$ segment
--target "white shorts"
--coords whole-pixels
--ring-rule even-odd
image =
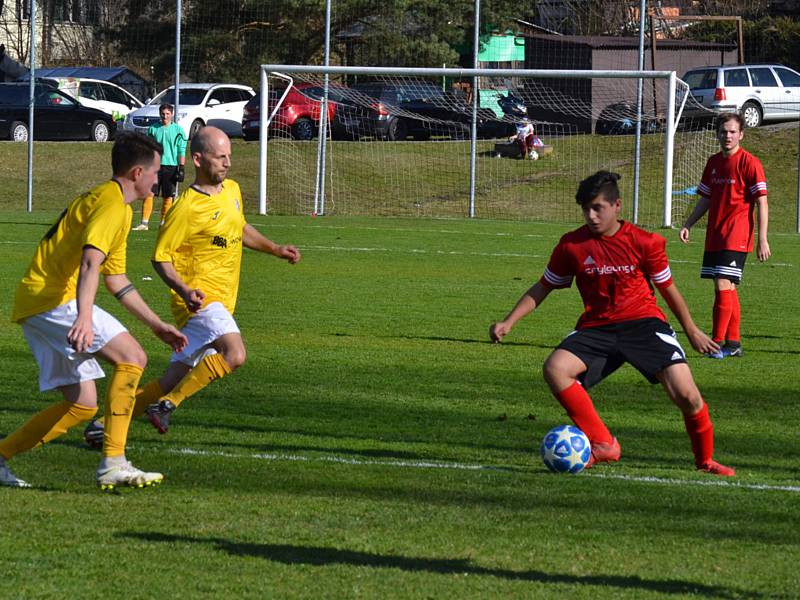
[[[210,345],[222,335],[232,333],[241,333],[234,319],[221,302],[213,302],[196,313],[181,330],[188,339],[188,344],[182,351],[173,353],[171,362],[181,362],[193,368],[206,356],[217,352]]]
[[[95,305],[93,309],[92,327],[94,335],[93,343],[89,349],[79,353],[72,348],[67,340],[67,335],[77,317],[77,304],[74,300],[48,311],[34,315],[23,320],[21,324],[25,337],[40,369],[39,384],[41,392],[89,380],[105,377],[94,355],[116,336],[128,330],[117,319],[101,308]]]

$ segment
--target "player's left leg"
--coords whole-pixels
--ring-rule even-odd
[[[727,278],[718,277],[714,280],[715,286],[715,300],[713,308],[713,321],[712,340],[721,345],[725,342],[727,333],[732,315],[735,290],[733,283]]]
[[[683,413],[686,430],[689,435],[697,469],[712,474],[726,476],[734,476],[736,472],[732,468],[722,465],[713,460],[714,444],[714,431],[707,405],[695,383],[688,364],[684,363],[676,363],[668,366],[656,375],[672,401]]]
[[[731,315],[725,337],[725,343],[721,351],[727,356],[742,357],[743,353],[741,342],[740,324],[741,320],[741,310],[737,287],[734,283],[732,287],[731,297],[732,301],[731,311]]]
[[[159,180],[161,188],[163,200],[161,208],[160,219],[160,224],[163,225],[167,214],[171,207],[177,190],[177,176],[178,166],[162,166],[159,173]]]
[[[214,381],[230,374],[244,363],[246,354],[243,341],[239,333],[227,333],[216,340],[210,345],[217,352],[207,354],[179,381],[155,403],[151,404],[146,411],[151,424],[162,434],[167,432],[171,415],[184,400],[200,391]]]

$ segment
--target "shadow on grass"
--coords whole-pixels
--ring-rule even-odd
[[[550,573],[534,570],[516,570],[478,566],[466,559],[446,559],[387,555],[336,548],[282,544],[267,544],[245,543],[219,538],[207,538],[158,533],[122,532],[116,536],[151,542],[172,544],[181,543],[213,545],[217,550],[233,556],[253,557],[289,565],[310,565],[314,566],[347,565],[358,567],[390,568],[410,572],[423,572],[446,575],[468,575],[493,577],[514,581],[523,581],[547,584],[590,585],[604,588],[636,589],[667,594],[703,596],[717,598],[738,598],[744,594],[751,598],[762,598],[761,594],[751,590],[743,591],[685,581],[651,580],[636,576],[598,575],[577,575]]]
[[[495,345],[495,342],[489,339],[487,334],[486,339],[464,338],[459,338],[443,336],[423,336],[399,335],[370,335],[369,338],[418,340],[433,341],[452,342],[470,344]],[[503,341],[501,345],[506,346],[539,347],[537,348],[554,349],[553,344],[537,344],[526,342]],[[340,332],[336,332],[327,334],[334,337],[345,337],[359,338],[367,336]]]

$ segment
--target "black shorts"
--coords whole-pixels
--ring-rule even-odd
[[[747,252],[742,252],[723,250],[724,251],[705,252],[701,269],[701,278],[716,279],[718,278],[730,280],[733,284],[738,285],[741,281],[744,267],[747,256]]]
[[[670,365],[682,363],[686,363],[686,355],[669,324],[657,318],[647,318],[576,330],[569,335],[559,344],[558,349],[564,349],[575,355],[587,365],[587,369],[578,378],[581,384],[587,389],[603,380],[626,362],[630,363],[652,383],[658,383],[657,374]]]
[[[169,197],[174,197],[176,189],[176,184],[178,167],[162,165],[159,170],[157,183],[153,186],[151,191],[154,196],[160,196],[164,198]]]

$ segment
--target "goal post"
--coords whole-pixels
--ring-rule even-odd
[[[639,110],[613,117],[623,126],[635,120],[638,111],[651,129],[640,127],[650,155],[659,154],[663,159],[660,171],[661,210],[646,217],[651,226],[672,227],[674,210],[673,195],[675,139],[683,105],[690,97],[687,86],[669,71],[414,68],[263,64],[260,69],[262,116],[279,109],[270,103],[270,96],[286,98],[286,90],[276,93],[287,77],[295,82],[298,93],[307,95],[316,129],[320,124],[321,106],[332,105],[324,111],[329,120],[324,130],[317,131],[332,147],[325,161],[311,161],[301,139],[279,118],[267,123],[260,130],[258,212],[265,214],[276,206],[273,196],[282,194],[269,177],[287,182],[287,195],[311,196],[309,186],[313,185],[314,202],[288,210],[301,214],[329,214],[332,203],[340,207],[339,214],[470,216],[549,219],[547,211],[514,214],[514,205],[527,204],[520,200],[507,202],[509,213],[504,214],[497,203],[476,206],[475,169],[482,169],[481,187],[485,196],[510,192],[519,195],[521,185],[569,178],[565,186],[573,191],[578,177],[585,177],[594,170],[628,163],[622,141],[633,141],[634,135],[601,135],[635,133],[637,127],[624,131],[600,131],[607,108],[624,105],[638,81],[654,81]],[[494,143],[502,142],[521,119],[501,112],[489,96],[503,97],[503,93],[522,97],[537,133],[551,138],[560,162],[539,161],[540,170],[523,172],[524,165],[487,161],[476,167],[476,155],[487,156]],[[404,190],[404,207],[394,212],[385,198],[370,212],[358,212],[352,199],[368,186],[357,179],[371,177],[380,177],[382,194],[392,194],[391,183]],[[378,86],[400,90],[439,86],[444,92],[420,107],[399,96],[391,100],[371,95]],[[425,195],[425,180],[429,180],[434,198],[464,201],[461,210],[419,210],[420,203],[405,196]],[[472,124],[471,100],[450,92],[463,90],[473,78],[479,81],[483,135]],[[462,170],[464,190],[440,190],[439,182],[450,179],[448,164],[457,163]],[[378,131],[373,123],[382,118],[402,131]],[[382,161],[373,171],[358,168],[357,160]],[[305,169],[310,171],[302,181],[282,171]],[[329,181],[330,200],[317,189],[320,182]],[[286,155],[268,168],[267,157],[276,157],[278,150]],[[434,142],[452,144],[437,154],[432,150]],[[678,184],[688,190],[694,173]],[[655,152],[653,134],[659,138],[662,146]],[[647,175],[654,179],[653,155]],[[396,165],[405,164],[405,171],[394,171]],[[597,81],[610,82],[601,91]],[[411,133],[409,126],[425,129]],[[640,215],[634,214],[628,218],[637,222]],[[348,119],[355,110],[360,116]]]

